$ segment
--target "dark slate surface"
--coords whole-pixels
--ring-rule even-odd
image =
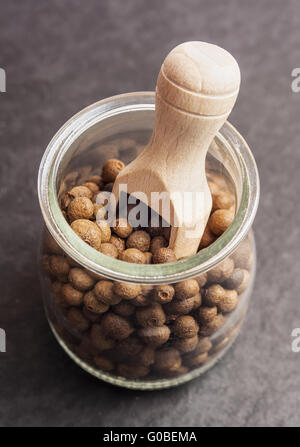
[[[0,66],[7,71],[7,93],[0,95],[0,129],[1,271],[0,326],[7,332],[7,354],[0,354],[0,426],[19,426],[177,426],[280,426],[299,425],[300,385],[300,354],[291,352],[291,330],[300,325],[299,291],[300,287],[299,258],[300,215],[299,210],[300,180],[299,124],[300,94],[291,93],[291,70],[300,65],[300,6],[298,0],[224,1],[181,0],[69,1],[0,1]],[[36,246],[41,224],[36,188],[37,170],[45,147],[54,133],[71,115],[92,102],[111,95],[135,90],[153,90],[161,61],[172,47],[186,40],[203,40],[220,44],[233,53],[240,63],[243,79],[240,96],[231,120],[245,137],[254,152],[261,175],[262,193],[255,229],[258,246],[258,274],[253,298],[246,322],[238,341],[223,360],[206,375],[180,388],[161,392],[137,392],[118,389],[91,378],[70,361],[53,339],[44,315],[36,266]]]

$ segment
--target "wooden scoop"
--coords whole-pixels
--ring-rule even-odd
[[[113,192],[117,200],[120,193],[119,185],[127,185],[127,193],[139,198],[139,192],[144,193],[148,200],[147,204],[172,225],[169,247],[173,249],[178,259],[195,254],[197,250],[211,210],[212,201],[205,173],[205,158],[210,144],[230,113],[237,97],[240,83],[240,71],[236,60],[225,50],[213,44],[197,41],[184,43],[174,48],[167,56],[161,68],[157,81],[156,94],[155,125],[151,140],[143,152],[118,175],[114,185]],[[164,193],[164,201],[153,200],[153,192]],[[166,201],[169,201],[169,214],[167,210]]]

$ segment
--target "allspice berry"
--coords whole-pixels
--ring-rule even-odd
[[[80,219],[88,219],[92,218],[94,210],[94,206],[92,202],[89,198],[85,197],[75,197],[71,202],[68,207],[67,213],[68,215],[69,221],[72,222],[75,220]]]
[[[166,316],[162,307],[159,303],[153,303],[153,304],[149,306],[144,308],[140,308],[136,310],[136,316],[137,322],[140,326],[145,327],[155,327],[164,325],[164,324],[166,320]]]
[[[232,223],[234,218],[234,214],[232,211],[225,209],[219,209],[215,211],[214,211],[210,217],[208,223],[210,230],[217,236],[219,236],[224,233],[231,224]]]
[[[193,368],[195,368],[203,364],[207,361],[208,356],[207,352],[193,356],[185,358],[184,362],[190,367]]]
[[[233,311],[236,307],[238,303],[238,295],[236,291],[237,290],[226,290],[225,294],[219,302],[217,306],[219,311],[220,312],[227,313]]]
[[[113,258],[116,259],[118,258],[119,254],[117,249],[113,244],[109,243],[102,243],[99,251],[105,255]]]
[[[85,360],[91,361],[93,357],[93,356],[97,355],[97,350],[93,345],[91,341],[89,333],[84,333],[81,338],[80,345],[76,346],[76,350],[75,352],[77,355]]]
[[[101,244],[101,231],[99,227],[95,223],[85,219],[79,219],[71,222],[71,227],[76,234],[85,242],[89,245],[99,251]]]
[[[125,165],[121,160],[117,159],[108,159],[104,164],[102,170],[102,178],[105,183],[114,182],[118,174],[124,169]]]
[[[99,324],[93,324],[91,328],[90,335],[91,340],[93,344],[97,349],[100,352],[115,348],[114,347],[116,342],[111,338],[108,337],[104,332],[102,328]]]
[[[173,332],[175,336],[182,338],[189,338],[193,337],[198,334],[199,328],[199,327],[196,321],[192,316],[184,315],[183,316],[179,316],[175,321],[172,328],[172,332]]]
[[[63,284],[62,288],[61,286],[61,294],[65,301],[71,306],[79,306],[82,304],[83,300],[83,293],[80,291],[76,289],[69,283],[66,284]]]
[[[171,321],[175,319],[180,315],[186,315],[190,313],[194,308],[195,302],[194,297],[193,297],[182,300],[173,299],[173,300],[169,303],[164,306],[164,310],[166,311],[167,315],[167,321]]]
[[[196,353],[194,354],[201,354],[207,352],[212,348],[212,344],[208,337],[200,337],[197,345],[194,352]]]
[[[173,371],[177,370],[181,365],[181,358],[180,354],[178,350],[174,348],[162,348],[158,350],[157,350],[155,354],[155,362],[153,366],[154,369],[158,371],[170,370]]]
[[[155,264],[159,264],[175,262],[177,261],[177,259],[173,250],[169,248],[165,248],[163,247],[156,250],[156,251],[153,255],[153,263]]]
[[[171,302],[175,294],[175,290],[173,286],[169,284],[164,284],[162,285],[157,285],[153,290],[153,294],[152,296],[153,300],[161,304],[165,304]]]
[[[94,183],[100,187],[103,186],[103,181],[101,176],[96,174],[91,176],[87,179],[87,182],[91,182]]]
[[[194,337],[186,338],[178,338],[173,342],[172,346],[182,353],[187,353],[195,350],[198,344],[198,336],[196,335],[192,336]]]
[[[249,271],[244,269],[243,272],[243,279],[242,281],[236,289],[236,290],[239,295],[243,293],[247,288],[249,284],[250,280],[250,275]]]
[[[205,336],[203,337],[209,336],[218,331],[224,324],[226,320],[222,314],[217,314],[213,319],[200,326],[200,330],[199,331],[200,335]]]
[[[129,356],[133,356],[138,354],[142,349],[143,348],[143,344],[140,339],[134,336],[129,336],[129,337],[121,341],[118,345],[118,349],[123,353],[124,353]]]
[[[198,293],[198,294],[190,298],[189,299],[194,301],[193,310],[194,310],[200,307],[202,303],[202,297],[200,293]]]
[[[199,246],[199,250],[203,249],[207,247],[213,243],[216,239],[216,236],[213,234],[208,225],[207,224],[202,235],[202,237]]]
[[[93,291],[89,291],[84,295],[83,300],[85,307],[91,312],[95,314],[100,314],[104,313],[109,309],[109,305],[102,302],[98,300],[94,292]]]
[[[231,193],[223,192],[219,191],[219,193],[213,196],[212,210],[214,211],[218,209],[229,209],[233,206],[234,202],[234,199]]]
[[[155,359],[155,350],[153,347],[149,346],[144,346],[140,352],[135,356],[131,357],[130,362],[133,365],[137,365],[146,366],[148,367],[154,363]]]
[[[165,248],[168,246],[168,242],[167,241],[164,237],[160,235],[161,236],[156,236],[152,238],[151,243],[150,250],[153,255],[157,250],[161,248]]]
[[[75,307],[72,307],[67,310],[67,317],[68,321],[72,327],[76,330],[80,332],[84,332],[85,331],[89,328],[90,324],[89,320],[84,317],[81,310]]]
[[[90,199],[91,199],[93,195],[92,191],[87,187],[85,186],[74,186],[68,193],[69,197],[70,197],[73,199],[79,197],[86,197]]]
[[[233,272],[230,278],[229,278],[225,281],[224,286],[228,289],[234,289],[236,290],[238,294],[240,294],[244,292],[248,286],[250,279],[250,273],[245,269],[236,268]]]
[[[123,218],[118,218],[120,219],[116,219],[115,225],[113,226],[113,230],[117,235],[118,236],[122,238],[127,238],[132,233],[133,229],[131,225],[129,224],[128,220]]]
[[[212,320],[217,314],[217,310],[218,310],[216,306],[210,307],[205,306],[201,306],[197,311],[195,315],[196,315],[197,319],[198,320],[200,324],[204,324],[207,322]]]
[[[171,332],[168,326],[164,325],[163,326],[155,327],[148,327],[142,328],[137,331],[138,335],[143,341],[146,344],[154,348],[155,348],[164,344],[168,341]]]
[[[122,299],[128,300],[132,300],[138,296],[141,292],[141,286],[138,284],[124,283],[115,281],[113,285],[113,289],[114,293]]]
[[[217,306],[220,312],[229,312],[233,310],[237,306],[238,300],[238,296],[236,290],[230,290],[224,289],[220,284],[215,284],[206,289],[205,297],[204,301],[207,306]]]
[[[113,306],[112,311],[113,309],[113,312],[119,315],[124,317],[128,317],[132,315],[135,311],[135,306],[130,303],[131,302],[126,301],[122,301],[118,304]]]
[[[200,290],[198,283],[196,279],[190,279],[182,281],[176,284],[175,285],[175,289],[176,299],[180,300],[184,300],[192,297],[198,294]]]
[[[106,243],[110,242],[111,236],[111,229],[109,224],[107,220],[100,219],[96,218],[96,223],[99,228],[100,228],[101,232],[101,241],[102,243]]]
[[[131,301],[132,304],[136,307],[145,307],[150,305],[151,303],[151,299],[147,296],[146,296],[141,293],[142,294],[140,294],[132,300]]]
[[[83,186],[87,187],[91,190],[93,194],[97,193],[99,190],[99,186],[95,183],[90,181],[85,183],[84,182]]]
[[[119,255],[119,259],[125,262],[140,264],[145,264],[146,260],[146,258],[145,254],[141,251],[135,248],[128,248],[120,253]]]
[[[80,291],[86,291],[90,289],[94,286],[95,281],[87,272],[80,268],[75,267],[70,270],[68,278],[73,287]]]
[[[204,297],[204,301],[205,305],[213,307],[214,306],[218,305],[219,303],[225,295],[226,291],[225,290],[221,285],[217,284],[213,284],[206,289]]]
[[[105,335],[115,340],[122,340],[128,338],[129,336],[134,330],[128,320],[122,317],[111,312],[104,314],[101,322],[101,326]]]
[[[100,313],[96,313],[91,311],[84,305],[82,308],[82,312],[86,319],[87,318],[91,323],[95,323],[100,322],[101,318],[101,314]],[[86,292],[89,293],[91,292]]]
[[[112,244],[117,248],[119,254],[123,252],[125,249],[125,243],[124,239],[121,238],[114,235],[112,235],[109,241]]]
[[[249,270],[252,264],[253,260],[253,253],[251,247],[251,245],[249,239],[247,239],[241,243],[231,256],[234,261],[236,267],[243,269]]]
[[[106,280],[101,280],[96,283],[96,284],[93,290],[96,297],[99,301],[108,305],[115,305],[117,304],[121,301],[121,297],[117,296],[114,291],[114,283],[110,281]]]
[[[150,247],[150,243],[151,239],[149,234],[145,231],[140,230],[134,232],[130,234],[126,242],[126,246],[129,250],[131,248],[140,250],[141,252],[145,252],[149,251]]]
[[[207,282],[207,273],[204,273],[195,278],[197,281],[200,288],[204,287]]]
[[[207,278],[208,282],[212,283],[216,282],[221,283],[231,276],[234,270],[234,261],[229,257],[227,257],[227,258],[220,262],[218,265],[207,272]]]
[[[52,274],[59,279],[64,282],[67,280],[70,268],[69,264],[64,256],[57,255],[53,255],[48,258],[49,265],[49,268]]]

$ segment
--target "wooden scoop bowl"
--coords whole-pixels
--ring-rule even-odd
[[[184,43],[174,48],[165,59],[159,73],[156,90],[155,124],[151,140],[143,152],[123,170],[119,174],[114,185],[113,192],[118,202],[120,185],[127,185],[127,193],[139,198],[139,191],[147,196],[149,206],[172,226],[169,247],[173,249],[178,259],[192,255],[196,253],[211,210],[212,202],[205,171],[205,158],[210,144],[232,110],[239,91],[240,79],[240,71],[236,60],[225,50],[213,44],[197,41]],[[164,200],[153,200],[152,192],[163,193]],[[169,213],[167,209],[166,202],[169,202]]]

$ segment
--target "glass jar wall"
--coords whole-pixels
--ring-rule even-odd
[[[45,224],[41,247],[41,266],[44,303],[51,328],[62,347],[79,365],[92,374],[111,383],[130,388],[145,389],[165,388],[185,382],[199,375],[210,367],[224,354],[238,334],[247,309],[255,274],[255,246],[251,226],[257,208],[259,191],[257,170],[249,148],[234,128],[226,123],[210,147],[206,168],[208,180],[211,187],[230,196],[230,207],[236,217],[224,233],[208,235],[202,240],[199,251],[195,256],[167,264],[138,264],[125,262],[105,255],[86,244],[72,230],[67,219],[62,201],[65,193],[75,186],[84,184],[91,178],[100,174],[106,159],[120,159],[126,164],[136,157],[149,140],[153,126],[154,110],[154,93],[135,93],[111,98],[92,105],[75,116],[59,131],[48,146],[41,164],[39,176],[39,197]],[[149,238],[161,236],[167,240],[166,229],[158,228]],[[106,183],[99,189],[110,190],[112,186]]]

